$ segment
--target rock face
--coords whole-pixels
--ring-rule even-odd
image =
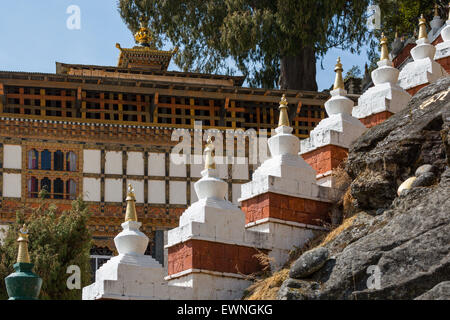
[[[449,149],[448,120],[450,112],[450,76],[432,85],[425,87],[414,96],[406,109],[396,114],[383,123],[369,130],[351,146],[346,170],[353,180],[351,187],[351,195],[356,201],[356,206],[361,210],[375,210],[381,207],[388,208],[396,196],[396,190],[402,182],[414,175],[416,169],[425,164],[434,165],[437,177],[444,171],[448,160],[446,156],[446,148]]]
[[[351,223],[326,244],[331,256],[321,268],[304,280],[310,284],[302,284],[301,289],[294,288],[291,282],[285,282],[279,292],[279,299],[435,299],[446,296],[449,286],[445,281],[450,281],[450,170],[449,166],[450,152],[449,144],[450,110],[450,77],[422,89],[411,101],[408,108],[368,131],[354,143],[350,151],[346,170],[352,178],[351,192],[357,212]],[[413,187],[398,198],[396,191],[401,183],[415,174],[417,169],[426,164],[433,166],[433,170],[425,170],[419,174],[419,178],[430,172],[434,177],[427,187],[419,186]]]
[[[295,261],[289,273],[289,277],[295,279],[299,279],[307,277],[312,274],[318,270],[324,265],[327,260],[329,256],[329,250],[323,247],[319,247],[304,253]]]
[[[450,300],[450,281],[440,283],[433,288],[415,299],[418,300]]]

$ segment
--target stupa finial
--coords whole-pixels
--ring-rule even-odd
[[[333,89],[335,90],[340,89],[345,89],[345,87],[342,72],[343,74],[343,68],[340,57],[338,57],[336,67],[335,65],[335,69],[336,75]]]
[[[18,251],[17,263],[31,263],[31,262],[28,250],[28,245],[29,239],[28,241],[29,232],[25,224],[24,224],[20,230],[19,228],[19,236],[17,240],[18,244],[19,244]]]
[[[284,126],[288,127],[290,126],[288,112],[288,103],[285,94],[283,94],[280,102],[279,109],[280,111],[278,127]]]
[[[205,170],[214,169],[216,169],[216,166],[215,161],[213,155],[212,155],[215,148],[211,136],[209,136],[207,140],[207,143],[204,151],[206,155],[205,164]]]
[[[145,16],[141,16],[140,21],[140,28],[134,35],[136,43],[149,48],[153,40],[150,29],[148,27],[148,20]]]
[[[422,14],[419,20],[419,34],[418,39],[426,39],[428,38],[426,26],[426,19],[425,19],[423,14]]]
[[[130,221],[137,221],[137,215],[135,207],[135,204],[136,200],[134,190],[131,184],[128,185],[127,196],[126,200],[127,202],[126,213],[125,218],[125,222]]]
[[[387,60],[389,60],[388,42],[388,40],[384,33],[384,31],[381,36],[381,43],[380,41],[381,46],[381,50],[380,61]]]

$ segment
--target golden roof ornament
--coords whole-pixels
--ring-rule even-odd
[[[426,39],[428,38],[427,33],[426,23],[426,19],[425,19],[423,14],[422,14],[420,19],[419,20],[419,34],[418,39]]]
[[[127,193],[127,197],[126,199],[127,203],[125,219],[125,222],[130,221],[137,221],[137,216],[136,212],[135,205],[136,200],[134,190],[131,184],[128,185]]]
[[[343,68],[340,57],[338,57],[337,62],[337,63],[334,70],[335,70],[336,74],[333,90],[341,89],[345,89],[345,87],[342,72],[343,74]]]
[[[438,6],[437,1],[434,6],[434,17],[439,17]]]
[[[381,50],[380,61],[387,60],[389,60],[388,42],[388,40],[384,33],[382,33],[381,38],[381,43],[380,41],[381,46]]]
[[[283,94],[280,102],[279,109],[280,110],[279,123],[278,125],[279,127],[284,126],[288,127],[290,126],[288,114],[288,103],[285,94]]]
[[[207,143],[204,151],[206,156],[205,161],[205,170],[214,169],[216,169],[216,166],[215,161],[213,155],[212,155],[215,148],[211,136],[209,136],[207,140]]]
[[[17,240],[18,244],[19,244],[18,248],[18,252],[17,263],[31,263],[31,262],[28,250],[28,245],[29,239],[28,241],[29,232],[25,224],[24,224],[22,228],[19,231],[19,236]]]
[[[148,27],[148,22],[145,17],[141,17],[140,22],[140,29],[134,35],[136,43],[138,43],[138,44],[146,47],[150,47],[151,43],[152,43],[153,39],[151,32]]]

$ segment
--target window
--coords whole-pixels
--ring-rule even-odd
[[[28,193],[28,197],[31,198],[37,198],[38,196],[38,188],[39,186],[38,179],[34,177],[30,177],[32,178],[29,178],[27,183]]]
[[[76,171],[76,162],[77,158],[75,153],[73,152],[69,152],[66,156],[66,170],[68,171],[72,171],[72,172]]]
[[[35,149],[28,151],[28,169],[38,169],[38,160],[39,154]]]
[[[41,169],[44,170],[51,170],[51,155],[50,151],[46,149],[47,150],[42,151],[41,154]]]
[[[67,195],[66,198],[72,200],[76,199],[77,195],[77,189],[76,191],[77,186],[75,181],[71,179],[66,182],[66,191]]]
[[[50,195],[51,189],[51,183],[50,179],[46,178],[45,178],[41,180],[41,190],[45,189]],[[46,198],[50,197],[47,194]]]
[[[59,150],[54,153],[54,170],[57,171],[63,171],[64,169],[64,157],[63,153]]]
[[[64,185],[63,181],[59,178],[58,178],[54,180],[53,185],[53,198],[56,199],[63,199],[64,193]]]

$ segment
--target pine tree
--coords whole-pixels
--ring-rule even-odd
[[[133,33],[138,30],[140,17],[147,17],[158,47],[167,40],[181,49],[175,57],[176,64],[184,71],[190,71],[210,73],[224,71],[230,75],[238,70],[229,67],[229,60],[234,61],[239,71],[246,76],[250,85],[271,88],[279,86],[283,89],[310,90],[317,91],[316,74],[316,59],[325,55],[330,48],[337,47],[355,52],[367,41],[366,10],[370,0],[353,1],[349,0],[320,1],[302,0],[176,0],[119,0],[118,4],[120,15]]]
[[[88,226],[88,220],[90,215],[87,205],[80,199],[73,201],[71,210],[59,214],[55,205],[44,199],[46,195],[41,193],[39,207],[35,209],[25,208],[16,213],[16,222],[10,225],[4,242],[0,247],[0,293],[0,299],[8,299],[6,288],[3,279],[14,271],[13,266],[17,258],[17,234],[21,226],[26,223],[30,234],[29,239],[29,249],[31,261],[35,265],[33,271],[43,279],[43,283],[39,299],[56,299],[60,300],[81,299],[81,290],[76,289],[68,290],[66,282],[70,274],[65,273],[70,265],[76,265],[80,267],[81,273],[81,288],[90,283],[90,249],[92,245],[92,238]],[[31,210],[31,215],[25,213]]]

